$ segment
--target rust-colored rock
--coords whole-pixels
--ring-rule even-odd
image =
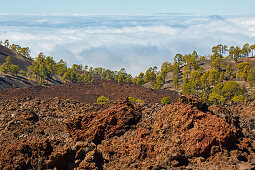
[[[134,125],[138,123],[141,116],[141,111],[140,107],[135,107],[127,101],[123,102],[119,102],[114,105],[109,107],[104,110],[96,112],[89,112],[83,115],[77,115],[74,117],[70,117],[66,122],[68,128],[70,133],[75,140],[92,140],[95,144],[99,144],[103,140],[111,138],[115,136],[121,136],[127,131]]]
[[[44,99],[27,99],[0,101],[0,169],[106,169],[174,169],[187,168],[194,169],[198,168],[211,169],[239,169],[243,168],[250,169],[254,168],[255,156],[254,151],[255,147],[253,117],[254,104],[231,106],[217,106],[209,107],[201,105],[199,101],[190,99],[185,102],[162,106],[158,104],[132,103],[125,101],[110,102],[102,105],[94,104],[83,104],[74,100],[63,100],[58,98]]]

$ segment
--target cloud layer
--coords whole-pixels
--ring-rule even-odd
[[[212,46],[220,43],[228,45],[242,45],[247,42],[254,45],[255,31],[255,16],[230,17],[210,16],[172,16],[165,15],[143,16],[12,16],[0,15],[0,40],[10,39],[10,41],[23,46],[29,46],[34,57],[41,51],[48,55],[52,56],[57,60],[62,58],[70,64],[76,63],[96,67],[105,67],[114,70],[118,70],[124,66],[129,72],[135,75],[145,71],[150,66],[159,66],[165,61],[172,61],[175,53],[189,53],[195,50],[202,55],[209,54]]]

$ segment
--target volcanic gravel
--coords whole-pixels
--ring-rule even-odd
[[[74,84],[67,84],[52,86],[32,86],[24,88],[16,88],[8,90],[0,90],[0,100],[17,99],[32,98],[30,99],[38,98],[42,99],[58,97],[62,99],[74,99],[80,102],[89,104],[96,103],[98,97],[103,96],[107,97],[113,101],[120,99],[124,99],[127,97],[134,97],[135,99],[139,99],[145,102],[150,103],[160,103],[163,97],[167,97],[171,98],[172,102],[177,101],[178,97],[178,92],[167,90],[155,90],[146,88],[138,85],[125,83],[119,86],[115,81],[107,80],[97,80],[93,82],[80,83]]]

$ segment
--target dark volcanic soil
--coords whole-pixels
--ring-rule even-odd
[[[57,97],[64,99],[74,99],[80,102],[86,103],[88,104],[95,103],[98,97],[102,96],[102,95],[107,97],[111,100],[123,99],[127,97],[133,97],[136,99],[140,99],[146,102],[151,103],[160,103],[163,97],[170,97],[174,103],[178,98],[178,93],[174,91],[164,90],[158,90],[148,89],[137,85],[131,84],[127,84],[119,85],[114,81],[101,80],[97,80],[94,82],[80,83],[74,84],[51,86],[46,87],[40,86],[33,86],[25,88],[19,88],[7,90],[0,90],[0,100],[16,99],[33,98],[39,98],[43,99]]]

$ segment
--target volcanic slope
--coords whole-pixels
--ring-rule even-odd
[[[5,61],[8,55],[11,59],[11,63],[15,65],[18,65],[21,70],[26,71],[27,71],[27,69],[32,63],[32,59],[28,58],[16,53],[12,50],[4,46],[0,45],[0,65],[1,65],[6,62]]]
[[[6,62],[7,55],[8,56],[10,56],[11,62],[11,64],[18,65],[20,72],[22,69],[25,73],[26,72],[28,71],[28,67],[32,64],[32,59],[21,55],[8,48],[4,46],[0,45],[0,65],[1,65]],[[38,84],[38,82],[30,80],[29,77],[25,76],[20,74],[16,76],[12,75],[8,75],[3,73],[1,73],[0,80],[0,89],[9,89],[15,87],[23,88],[29,86]],[[48,81],[44,84],[47,85],[51,85],[62,84],[63,82],[60,77],[61,76],[55,75],[54,74],[53,78],[49,79],[46,80]]]
[[[41,99],[58,97],[62,99],[74,99],[80,102],[88,104],[95,103],[98,97],[103,96],[107,97],[112,101],[120,99],[123,99],[127,97],[134,97],[135,99],[139,99],[145,102],[150,103],[160,103],[163,97],[169,97],[172,102],[176,102],[178,98],[178,94],[176,91],[166,90],[155,90],[146,88],[138,85],[125,83],[121,85],[117,85],[116,81],[110,80],[96,80],[93,82],[85,82],[73,84],[65,84],[53,86],[32,86],[24,88],[18,88],[2,90],[0,92],[0,100],[17,99],[31,98],[32,99],[39,98]]]

